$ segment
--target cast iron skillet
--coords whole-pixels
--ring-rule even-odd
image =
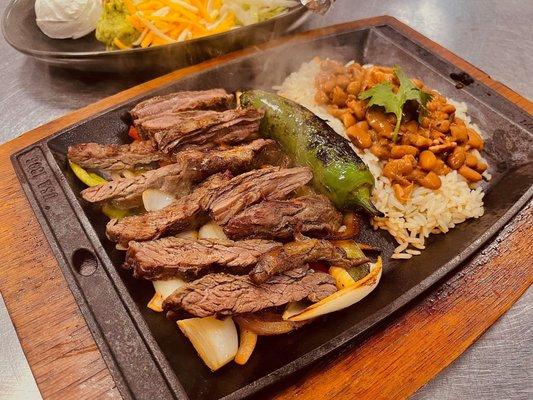
[[[322,35],[300,36],[217,63],[209,63],[167,84],[104,110],[14,154],[12,161],[23,188],[51,245],[53,251],[118,387],[125,398],[165,399],[186,398],[197,400],[243,398],[295,372],[357,338],[401,308],[456,268],[493,236],[533,195],[533,168],[531,149],[533,134],[533,118],[524,111],[481,82],[473,81],[459,89],[451,76],[462,73],[456,66],[388,25],[357,27],[343,26],[324,30]],[[485,213],[481,218],[468,220],[444,235],[432,235],[426,243],[427,248],[421,255],[405,261],[389,260],[396,244],[387,233],[363,227],[361,240],[382,248],[385,262],[381,282],[372,293],[354,306],[325,316],[290,334],[259,338],[258,345],[245,367],[231,363],[213,373],[205,366],[190,343],[171,321],[145,307],[154,292],[150,283],[132,278],[131,272],[119,268],[125,257],[105,236],[106,218],[98,208],[83,201],[79,193],[84,187],[69,169],[66,158],[68,146],[79,142],[124,143],[132,141],[127,134],[130,122],[128,111],[145,98],[181,90],[198,90],[219,87],[232,91],[250,88],[269,88],[282,82],[288,74],[316,56],[386,65],[400,64],[408,75],[417,77],[446,96],[468,104],[470,116],[486,135],[484,156],[488,159],[493,180],[485,183]]]
[[[7,42],[17,50],[44,62],[57,66],[81,70],[112,72],[129,72],[152,71],[163,72],[197,63],[251,45],[265,42],[297,28],[306,19],[307,11],[303,6],[295,7],[287,12],[266,21],[214,35],[177,43],[141,49],[106,51],[105,45],[95,39],[93,32],[79,39],[52,39],[42,33],[35,21],[34,0],[12,0],[6,9],[2,21],[2,32]]]

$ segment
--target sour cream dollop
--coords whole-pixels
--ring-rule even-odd
[[[71,38],[76,39],[86,35],[94,30],[103,11],[102,0],[36,0],[35,4],[36,22],[43,33],[52,38],[61,39]]]

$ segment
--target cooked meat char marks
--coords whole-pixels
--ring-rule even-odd
[[[292,239],[297,232],[312,236],[322,236],[334,234],[339,230],[342,222],[342,214],[336,210],[327,197],[320,195],[311,195],[285,200],[278,200],[264,201],[248,208],[231,218],[224,227],[224,231],[231,239],[254,238],[288,240]]]
[[[310,170],[302,167],[286,169],[275,167],[269,167],[248,172],[229,179],[227,173],[223,179],[221,174],[209,178],[212,182],[203,184],[189,195],[177,200],[162,210],[124,218],[120,220],[112,220],[108,223],[106,231],[110,240],[126,245],[130,240],[143,241],[154,239],[180,231],[198,227],[205,220],[209,211],[217,222],[223,223],[245,208],[263,199],[280,199],[285,197],[294,190],[306,184],[312,177]]]
[[[223,225],[229,221],[232,217],[246,208],[262,200],[268,200],[283,199],[290,193],[296,189],[304,185],[312,179],[312,172],[307,168],[301,167],[282,169],[278,167],[271,167],[252,171],[240,175],[232,179],[230,183],[217,193],[210,204],[210,212],[216,222]]]
[[[238,108],[220,112],[208,110],[196,110],[173,113],[167,113],[156,115],[137,124],[138,130],[144,135],[151,138],[156,142],[159,149],[167,154],[188,148],[202,148],[215,147],[221,144],[234,144],[253,139],[258,137],[259,121],[265,113],[252,108]]]
[[[261,153],[271,151],[270,148],[277,147],[273,140],[258,139],[248,144],[222,150],[218,149],[206,152],[191,150],[180,152],[177,163],[168,165],[155,170],[149,171],[135,177],[117,179],[104,184],[88,188],[81,192],[82,196],[86,201],[93,202],[111,201],[114,206],[125,209],[139,207],[142,203],[142,193],[147,189],[158,189],[178,197],[189,194],[193,184],[204,179],[209,175],[227,170],[237,173],[260,165]]]
[[[266,308],[278,306],[294,301],[298,301],[307,298],[314,302],[318,301],[332,294],[337,290],[333,279],[329,274],[311,271],[306,266],[293,269],[275,276],[268,281],[260,285],[253,283],[248,276],[239,276],[222,273],[211,274],[199,279],[176,291],[164,301],[163,306],[169,318],[174,318],[183,313],[183,311],[198,317],[205,317],[215,315],[221,316],[257,312]]]
[[[155,239],[185,230],[197,228],[208,220],[205,210],[216,190],[228,184],[233,176],[228,172],[212,175],[190,194],[178,199],[168,206],[161,210],[123,218],[119,220],[115,219],[110,220],[106,228],[106,234],[110,240],[126,246],[132,240],[143,241]]]
[[[231,107],[234,95],[228,93],[223,89],[212,89],[203,91],[187,91],[172,93],[167,95],[154,97],[139,103],[132,109],[130,113],[134,119],[138,119],[165,112],[169,112],[196,109],[226,109]]]
[[[144,166],[159,161],[167,159],[167,156],[157,150],[155,143],[151,141],[136,141],[129,144],[120,145],[112,144],[85,143],[77,144],[68,148],[68,159],[84,168],[95,170],[103,170],[116,171],[133,168],[139,166]]]
[[[230,240],[218,239],[202,239],[196,240],[173,237],[168,237],[162,239],[144,242],[130,242],[126,256],[125,267],[134,269],[134,277],[152,280],[171,278],[176,276],[189,278],[223,269],[230,272],[243,274],[249,272],[252,266],[255,265],[260,255],[281,244],[271,241],[253,239],[234,242]]]
[[[341,249],[337,247],[329,241],[325,240],[304,238],[303,240],[288,243],[281,247],[275,248],[268,252],[262,255],[249,275],[251,280],[255,283],[259,284],[265,282],[273,276],[281,272],[302,266],[315,261],[325,261],[332,265],[347,268],[357,266],[365,263],[369,261],[366,257],[355,259],[348,259],[346,253]]]

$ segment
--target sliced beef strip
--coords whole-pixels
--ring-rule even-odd
[[[146,166],[156,162],[169,159],[168,157],[157,150],[155,143],[151,141],[136,141],[129,144],[119,145],[113,144],[81,143],[68,147],[68,159],[72,162],[79,165],[84,168],[92,170],[111,171],[118,171],[126,169],[130,169],[141,166]]]
[[[276,200],[264,201],[248,208],[231,218],[224,227],[224,231],[231,239],[254,238],[288,240],[292,239],[296,233],[300,232],[309,236],[324,236],[336,234],[342,223],[342,214],[338,212],[327,197],[320,195],[310,195],[286,200]]]
[[[228,93],[223,89],[211,89],[202,91],[187,91],[177,92],[166,95],[153,97],[137,104],[130,112],[134,119],[139,119],[165,112],[171,112],[195,109],[226,109],[231,107],[234,95]]]
[[[255,283],[260,284],[281,272],[300,267],[308,263],[318,261],[325,261],[332,265],[348,268],[360,265],[370,261],[366,257],[355,259],[348,259],[346,253],[341,249],[329,241],[325,240],[304,238],[306,239],[291,242],[286,244],[282,247],[275,248],[261,256],[249,275],[251,280]]]
[[[216,190],[228,184],[231,180],[232,174],[228,172],[212,175],[190,194],[180,198],[161,210],[123,218],[110,220],[106,227],[107,238],[126,247],[131,240],[142,241],[151,240],[185,230],[197,228],[207,221],[206,210],[209,203]]]
[[[262,200],[268,200],[283,199],[290,193],[296,189],[304,185],[312,179],[312,173],[308,168],[304,167],[286,168],[272,167],[256,170],[245,173],[233,178],[229,184],[219,191],[216,197],[214,197],[209,207],[214,220],[223,225],[227,223],[232,217],[246,208]]]
[[[277,246],[281,246],[277,242],[255,239],[239,241],[235,241],[220,239],[202,239],[196,240],[173,237],[168,237],[157,240],[144,242],[130,242],[126,256],[125,267],[134,269],[134,277],[152,280],[171,278],[176,276],[189,278],[204,275],[209,272],[224,270],[239,274],[247,273],[257,261],[258,257]]]
[[[152,138],[156,142],[159,149],[168,154],[188,148],[210,148],[223,144],[234,144],[257,138],[258,134],[259,122],[264,113],[253,108],[238,108],[220,112],[209,110],[195,110],[161,114],[144,120],[137,124],[137,128],[144,136]]]
[[[245,208],[263,199],[278,199],[286,197],[292,191],[305,184],[313,177],[308,168],[301,167],[286,169],[278,167],[268,167],[261,169],[250,171],[230,179],[231,173],[215,175],[211,177],[192,193],[177,200],[162,210],[124,218],[120,220],[112,220],[108,223],[106,231],[109,239],[125,246],[131,240],[142,241],[151,240],[183,230],[197,227],[205,221],[209,211],[217,222],[223,223]]]
[[[174,318],[185,312],[197,317],[205,317],[214,315],[222,316],[246,313],[253,313],[271,307],[279,306],[294,301],[298,301],[306,298],[314,302],[318,301],[337,291],[333,278],[328,274],[311,270],[306,266],[293,269],[273,277],[265,283],[258,285],[251,281],[248,276],[240,276],[223,273],[209,274],[177,290],[164,301],[163,308],[167,313],[167,317]]]
[[[261,159],[261,153],[274,146],[275,142],[271,140],[259,139],[248,144],[231,148],[214,150],[206,152],[191,150],[179,153],[177,163],[168,165],[155,170],[148,171],[135,177],[117,179],[104,184],[88,188],[80,192],[85,201],[94,202],[111,201],[114,206],[124,209],[139,207],[142,203],[142,193],[147,189],[158,189],[173,195],[178,198],[190,193],[193,184],[202,180],[212,174],[229,170],[236,173],[258,166]]]

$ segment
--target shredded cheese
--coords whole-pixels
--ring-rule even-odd
[[[139,33],[138,39],[133,42],[132,46],[146,47],[183,41],[223,32],[273,17],[289,8],[298,4],[296,0],[123,0],[128,14],[127,19]],[[127,49],[131,48],[117,38],[113,42],[118,49]]]

